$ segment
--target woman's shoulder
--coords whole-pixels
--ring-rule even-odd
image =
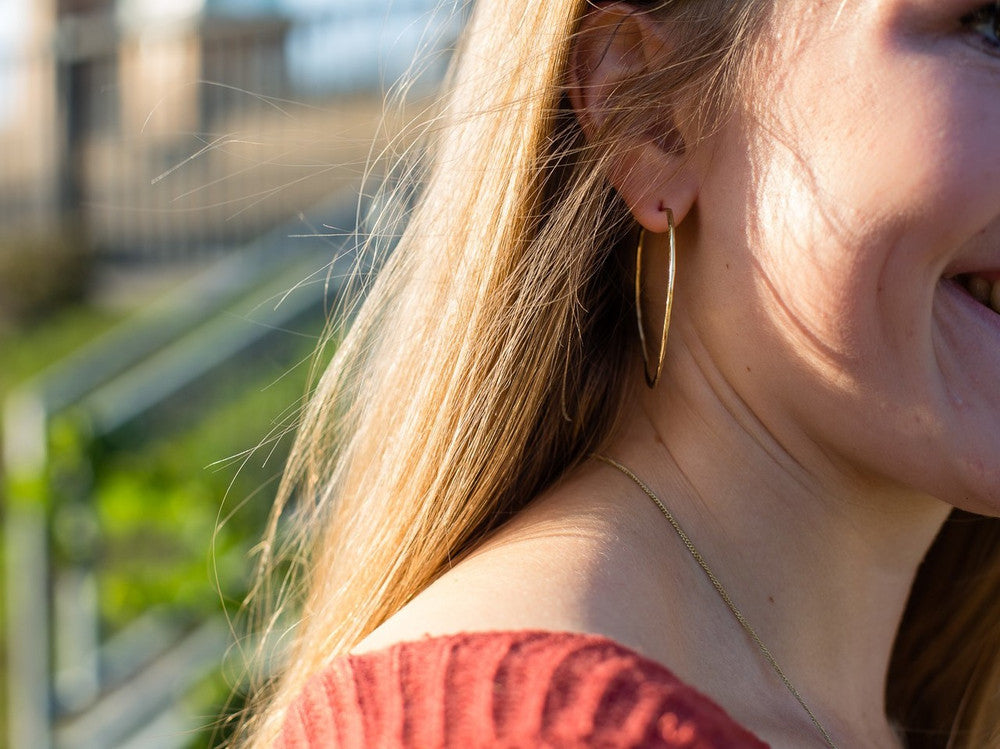
[[[587,632],[599,633],[657,657],[650,645],[664,635],[661,627],[650,627],[649,601],[662,599],[664,592],[633,552],[637,545],[628,524],[633,521],[611,505],[601,506],[601,496],[572,484],[541,498],[430,584],[359,643],[354,652],[382,649],[395,643],[466,631],[529,630]]]
[[[387,648],[339,657],[313,678],[289,710],[278,746],[284,749],[311,747],[488,747],[631,747],[759,749],[765,745],[732,720],[717,704],[674,676],[667,668],[604,636],[583,633],[524,630],[457,633],[397,643]]]

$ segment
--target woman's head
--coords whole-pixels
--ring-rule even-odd
[[[429,128],[433,159],[409,225],[308,407],[275,516],[294,491],[300,520],[293,544],[309,545],[308,588],[291,661],[265,719],[278,720],[282,709],[323,660],[350,647],[424,588],[451,562],[609,438],[627,400],[641,391],[642,365],[635,338],[631,265],[638,226],[663,233],[666,206],[678,217],[678,288],[668,361],[697,338],[702,352],[783,439],[803,452],[825,440],[828,450],[802,454],[818,465],[854,468],[970,497],[976,466],[985,479],[987,451],[982,422],[1000,409],[976,383],[975,362],[960,331],[949,326],[953,287],[939,278],[963,258],[977,257],[970,228],[984,216],[988,198],[952,173],[953,157],[988,176],[989,160],[972,164],[948,142],[931,154],[952,122],[936,118],[935,99],[949,100],[948,118],[978,113],[986,134],[992,105],[941,59],[964,24],[930,1],[682,0],[628,5],[504,0],[476,4],[450,83],[451,93]],[[983,85],[991,75],[986,56],[971,75]],[[944,217],[961,212],[961,236]],[[652,305],[664,292],[652,283],[646,293]],[[906,154],[915,149],[916,168],[906,169]],[[929,465],[936,454],[946,455],[945,467]]]

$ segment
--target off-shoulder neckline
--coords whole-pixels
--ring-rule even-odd
[[[529,627],[513,629],[494,629],[486,628],[434,634],[429,633],[416,637],[409,637],[370,649],[358,652],[350,651],[343,655],[354,658],[376,655],[399,648],[406,648],[425,644],[430,645],[452,640],[479,641],[513,637],[548,639],[561,641],[576,640],[605,644],[667,672],[680,683],[687,684],[673,673],[671,668],[659,661],[644,654],[640,651],[608,635],[574,630],[559,630]]]
[[[420,637],[404,639],[358,653],[350,652],[342,656],[354,661],[383,657],[394,652],[427,646],[439,646],[448,642],[456,642],[470,645],[486,641],[515,638],[546,640],[557,642],[577,641],[582,644],[603,646],[611,648],[618,653],[663,673],[666,677],[719,711],[733,724],[766,749],[769,745],[748,727],[736,719],[718,701],[695,686],[679,677],[666,665],[607,635],[571,630],[553,630],[541,628],[520,628],[516,629],[489,629],[463,630],[450,633],[426,634]]]

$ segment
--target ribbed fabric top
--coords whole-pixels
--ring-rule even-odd
[[[668,669],[605,637],[575,633],[534,631],[461,633],[402,643],[380,651],[341,657],[312,679],[287,714],[278,747],[284,749],[310,747],[452,749],[483,747],[572,747],[688,749],[766,749],[766,745],[732,720],[715,702],[679,680]]]

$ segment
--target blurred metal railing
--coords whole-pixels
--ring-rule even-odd
[[[286,227],[227,257],[164,300],[11,393],[3,405],[7,642],[8,745],[12,747],[94,749],[151,744],[155,732],[158,746],[180,746],[183,726],[177,700],[208,671],[218,666],[231,634],[222,621],[205,621],[192,629],[151,611],[113,639],[102,637],[94,562],[101,531],[89,493],[91,472],[87,444],[135,419],[305,314],[322,314],[324,302],[339,294],[342,280],[358,272],[356,254],[347,240],[311,242],[287,239],[296,229]],[[322,221],[346,228],[342,236],[352,237],[358,201],[347,196],[321,212]],[[59,561],[53,560],[53,537],[57,528],[67,542]],[[252,322],[233,309],[257,311]]]

